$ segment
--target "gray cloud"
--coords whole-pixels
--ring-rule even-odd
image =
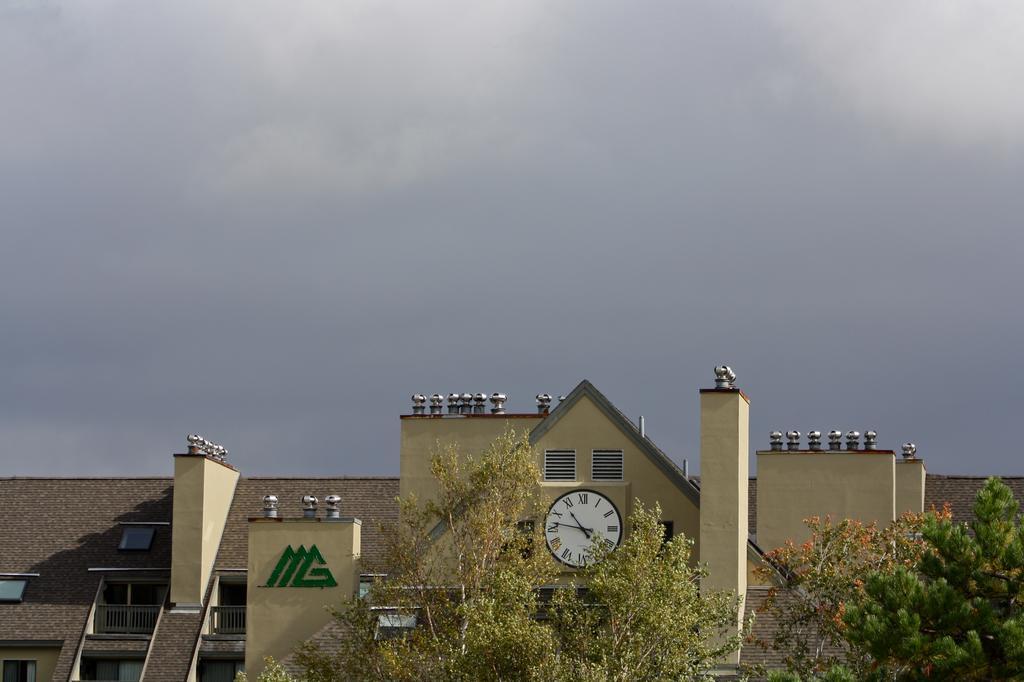
[[[859,12],[797,4],[649,3],[642,8],[611,3],[184,3],[140,5],[113,0],[96,4],[0,5],[0,200],[1,434],[9,473],[162,473],[190,430],[224,443],[244,473],[391,473],[397,471],[398,418],[413,391],[505,390],[515,408],[530,410],[536,392],[564,393],[588,377],[628,414],[646,414],[651,435],[677,459],[697,457],[697,387],[709,385],[713,364],[730,361],[753,400],[754,445],[765,444],[770,428],[878,428],[883,447],[915,439],[933,472],[1021,473],[1004,443],[1020,405],[1020,271],[1021,160],[1014,32],[1022,12],[1009,6],[906,4],[883,20],[870,2]]]

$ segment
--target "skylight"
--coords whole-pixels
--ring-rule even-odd
[[[124,526],[118,549],[129,551],[148,551],[151,547],[155,531],[153,527],[139,526]]]
[[[21,602],[23,598],[23,594],[27,583],[27,579],[16,579],[0,578],[0,602]]]

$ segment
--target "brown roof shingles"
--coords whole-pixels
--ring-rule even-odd
[[[237,486],[215,566],[219,570],[246,568],[248,547],[248,517],[261,515],[264,495],[273,494],[279,498],[279,514],[286,518],[302,517],[302,495],[314,494],[322,501],[327,495],[336,494],[341,497],[341,514],[361,519],[361,544],[364,563],[372,563],[380,559],[382,544],[379,531],[381,523],[397,521],[399,481],[397,477],[335,478],[261,478],[241,478]]]
[[[171,521],[171,480],[167,478],[58,479],[52,478],[2,478],[0,482],[0,501],[5,517],[0,527],[0,572],[39,573],[38,577],[30,578],[21,604],[0,604],[0,640],[55,640],[63,642],[54,675],[54,680],[66,680],[100,581],[100,574],[87,569],[100,567],[167,568],[170,563],[170,532],[167,526],[157,527],[152,548],[147,552],[122,552],[117,549],[123,521]]]

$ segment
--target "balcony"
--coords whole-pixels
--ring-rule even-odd
[[[98,634],[153,634],[161,606],[157,605],[131,605],[97,604],[94,623],[94,632]]]
[[[211,630],[212,634],[221,635],[244,635],[246,631],[246,606],[213,606],[211,609]]]

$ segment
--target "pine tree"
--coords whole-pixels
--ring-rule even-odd
[[[970,524],[957,524],[947,517],[929,515],[922,528],[922,536],[928,546],[915,571],[901,566],[891,573],[873,573],[865,584],[866,599],[846,612],[846,639],[853,645],[865,648],[875,660],[877,679],[918,680],[1024,680],[1024,612],[1021,601],[1024,584],[1024,535],[1018,514],[1019,507],[1007,485],[992,477],[978,494],[974,508],[975,520]]]

